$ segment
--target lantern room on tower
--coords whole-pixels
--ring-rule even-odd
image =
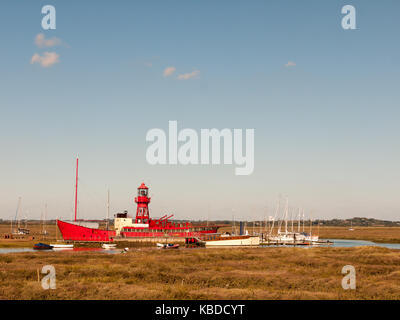
[[[149,214],[148,205],[150,202],[150,197],[148,197],[148,188],[143,182],[138,188],[138,194],[136,198],[135,196],[135,201],[137,204],[137,210],[135,223],[148,224],[149,222]]]

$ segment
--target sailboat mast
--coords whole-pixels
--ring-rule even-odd
[[[275,218],[277,217],[279,218],[279,223],[278,227],[277,234],[280,234],[282,222],[282,220],[280,216],[280,204],[281,198],[279,197],[277,206],[277,210],[275,214]],[[275,220],[276,219],[274,219],[272,227],[271,231],[273,229]]]
[[[18,218],[18,217],[21,204],[21,196],[20,198],[19,196],[18,201],[16,212],[15,219],[14,219],[16,223]],[[11,225],[12,226],[12,222]],[[12,229],[12,227],[10,228]],[[10,231],[12,232],[12,230]]]
[[[294,208],[292,208],[291,213],[291,232],[294,233]]]
[[[77,156],[76,163],[76,176],[75,193],[75,222],[77,219],[77,200],[78,184],[78,169],[79,159]]]
[[[301,215],[300,208],[298,208],[298,233],[300,233],[300,225]]]
[[[44,231],[43,222],[43,209],[41,209],[41,232],[40,232],[42,235],[42,241],[43,239],[43,229]]]
[[[287,227],[288,223],[288,220],[287,222],[288,216],[288,197],[286,198],[286,202],[285,217],[285,232],[287,235],[288,231]]]

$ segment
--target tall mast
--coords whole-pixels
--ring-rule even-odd
[[[287,224],[288,220],[287,222],[288,216],[288,197],[286,198],[286,202],[285,217],[285,232],[287,235],[288,231],[287,226],[288,222]]]
[[[21,197],[19,197],[19,201],[16,213],[16,221],[18,226],[18,230],[20,227],[19,212],[20,211]]]
[[[300,233],[300,221],[301,217],[300,208],[298,208],[298,233]]]
[[[40,234],[42,235],[42,240],[44,240],[44,234],[43,229],[44,231],[43,215],[44,217],[43,209],[41,209],[41,230]]]
[[[110,209],[110,192],[108,188],[107,204],[107,231],[109,228],[109,215],[110,211],[109,213]]]
[[[45,224],[47,217],[47,203],[45,203],[44,217],[43,226],[44,230],[43,231],[46,235],[47,233],[47,231],[45,229]]]
[[[279,223],[278,227],[277,234],[280,234],[281,230],[282,220],[280,216],[280,205],[281,199],[279,196],[278,201],[277,208],[275,214],[274,220],[273,223],[272,227],[271,231],[272,230],[274,226],[275,218],[278,217],[279,219]]]
[[[291,213],[291,232],[294,233],[294,208],[292,208]]]
[[[18,198],[18,203],[16,211],[15,219],[14,219],[17,223],[17,220],[21,204],[21,197]],[[12,223],[11,224],[12,226]]]
[[[77,200],[78,184],[78,169],[79,159],[77,155],[76,164],[76,176],[75,193],[75,222],[77,219]]]

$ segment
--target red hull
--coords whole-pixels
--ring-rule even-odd
[[[111,242],[115,236],[115,230],[108,230],[110,231],[105,230],[89,228],[82,226],[77,225],[59,220],[57,220],[57,224],[60,231],[64,240],[69,241],[82,241],[105,242]]]
[[[64,240],[67,241],[77,241],[100,242],[112,242],[116,236],[116,232],[113,230],[104,230],[85,227],[59,220],[57,220],[57,224]],[[140,230],[130,231],[132,228],[124,228],[124,231],[121,231],[121,237],[125,238],[146,237],[163,237],[166,235],[173,237],[191,237],[206,233],[217,233],[217,227],[194,227],[188,224],[179,231],[168,225],[165,227],[156,227]]]

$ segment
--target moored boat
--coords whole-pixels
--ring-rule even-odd
[[[104,243],[103,245],[102,243],[102,248],[105,249],[115,249],[117,245],[118,244],[110,244]]]
[[[80,220],[74,221],[67,221],[57,220],[57,225],[61,233],[64,240],[67,241],[95,242],[112,242],[115,235],[115,230],[105,230],[99,229],[99,223],[94,221],[84,221]]]
[[[98,221],[89,221],[81,220],[67,221],[57,220],[57,224],[62,236],[65,241],[94,242],[113,242],[115,238],[163,238],[167,237],[176,238],[182,238],[204,234],[217,232],[219,226],[194,225],[188,222],[180,222],[168,221],[173,215],[165,215],[159,219],[153,219],[149,217],[149,210],[148,205],[150,201],[148,194],[148,188],[143,182],[138,189],[138,195],[135,199],[137,206],[136,217],[129,217],[127,211],[121,213],[117,213],[114,218],[114,230],[110,230],[100,229]]]
[[[186,238],[186,244],[195,244],[207,246],[258,246],[260,243],[260,236],[244,235],[229,235],[213,234],[208,235],[203,235],[199,237]]]
[[[165,244],[157,243],[157,247],[161,248],[162,249],[175,249],[179,248],[179,244],[175,244],[171,243]]]
[[[50,250],[54,247],[48,244],[42,243],[36,243],[38,244],[34,244],[33,249],[38,250]]]
[[[99,228],[99,222],[95,221],[81,220],[77,219],[78,195],[78,168],[79,160],[77,157],[76,162],[76,173],[75,196],[75,217],[73,221],[56,220],[58,228],[60,231],[64,240],[64,241],[95,242],[112,242],[115,235],[115,230],[104,230]]]
[[[50,246],[51,246],[55,249],[66,249],[69,248],[67,249],[71,248],[71,249],[75,246],[72,244],[67,244],[61,243],[59,244],[50,244]]]

